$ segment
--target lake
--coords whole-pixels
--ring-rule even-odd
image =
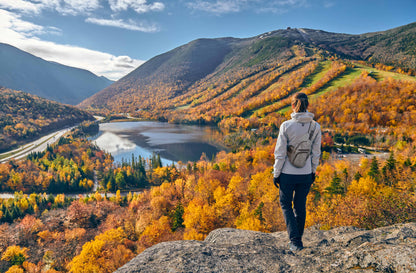
[[[218,152],[227,149],[221,144],[222,136],[220,132],[214,128],[205,126],[169,124],[171,123],[147,121],[136,121],[134,122],[124,122],[102,123],[99,128],[99,133],[95,136],[92,139],[98,147],[110,153],[114,158],[115,162],[121,162],[123,158],[130,161],[133,153],[137,158],[139,155],[146,158],[151,157],[155,152],[161,156],[163,165],[169,165],[173,162],[182,161],[182,162],[195,161],[199,160],[204,152],[209,160]]]

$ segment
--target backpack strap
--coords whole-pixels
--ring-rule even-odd
[[[310,128],[312,123],[313,123],[313,128],[311,132],[309,134],[309,140],[312,141],[312,138],[316,129],[316,123],[313,119],[310,124]],[[309,133],[309,130],[308,131]]]

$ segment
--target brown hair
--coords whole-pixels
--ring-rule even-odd
[[[292,97],[292,106],[294,111],[297,112],[306,112],[309,104],[307,95],[305,93],[299,92]]]

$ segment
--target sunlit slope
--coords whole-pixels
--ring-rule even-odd
[[[412,40],[416,32],[416,23],[383,32],[356,35],[340,34],[308,29],[292,29],[280,30],[245,39],[228,38],[212,39],[202,39],[194,41],[153,58],[117,82],[80,104],[83,108],[106,113],[129,113],[133,116],[170,121],[209,124],[220,124],[226,127],[242,119],[251,121],[258,118],[260,123],[267,123],[269,119],[275,118],[276,112],[284,112],[289,103],[289,97],[295,92],[302,91],[314,97],[350,84],[366,70],[377,82],[389,77],[413,80],[412,74],[416,67],[416,54]]]
[[[17,145],[27,142],[51,131],[57,130],[80,123],[85,120],[94,120],[91,114],[72,106],[66,105],[51,101],[20,91],[16,91],[0,87],[0,151],[10,150]]]

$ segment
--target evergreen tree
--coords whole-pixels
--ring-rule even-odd
[[[154,169],[160,167],[162,167],[162,163],[161,159],[160,154],[153,154],[151,158],[151,162],[153,170]]]
[[[391,152],[390,155],[382,169],[383,179],[385,184],[389,186],[391,186],[395,184],[397,180],[396,175],[396,171],[395,173],[396,167],[396,160],[395,160],[393,152]]]
[[[119,189],[125,189],[127,184],[126,182],[125,175],[124,171],[123,171],[116,173],[115,182],[118,190]]]
[[[345,193],[345,189],[343,185],[341,183],[341,179],[338,175],[337,172],[334,172],[334,176],[329,186],[324,189],[330,194],[343,194]]]
[[[264,202],[262,200],[256,209],[255,208],[254,215],[259,219],[261,223],[264,223],[265,220],[263,216],[263,212],[262,211],[264,206]]]
[[[404,165],[407,167],[411,166],[412,164],[410,158],[408,158],[404,161]]]
[[[392,152],[391,152],[389,157],[386,162],[387,169],[390,170],[390,171],[395,169],[396,165],[396,161],[394,157],[394,153]]]
[[[180,202],[176,207],[171,216],[172,226],[172,231],[176,231],[178,228],[182,228],[185,227],[183,223],[185,221],[183,220],[184,208],[183,206]]]
[[[368,173],[369,176],[373,178],[376,182],[380,182],[379,181],[380,172],[377,158],[374,156],[371,162],[370,169],[370,171]]]
[[[9,210],[9,209],[6,208],[4,212],[3,217],[1,220],[4,222],[11,223],[13,222],[13,218]]]
[[[347,191],[348,181],[349,174],[347,168],[344,168],[343,173],[344,183],[343,181],[344,185],[343,185],[344,187],[344,194]]]

